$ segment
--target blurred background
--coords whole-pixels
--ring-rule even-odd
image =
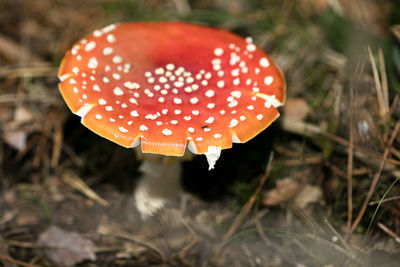
[[[392,0],[151,0],[68,0],[0,0],[0,266],[150,266],[378,266],[397,266],[400,261],[400,109],[400,2]],[[58,66],[65,52],[77,41],[94,30],[112,23],[127,21],[182,21],[224,29],[244,37],[251,36],[256,44],[269,54],[285,73],[288,99],[277,122],[250,141],[223,152],[214,171],[209,172],[205,156],[197,156],[184,164],[183,183],[186,193],[179,202],[143,222],[135,209],[131,194],[139,177],[140,161],[132,150],[126,149],[99,137],[80,124],[80,118],[70,112],[62,99],[57,87]]]

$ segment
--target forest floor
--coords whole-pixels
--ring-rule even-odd
[[[146,1],[134,0],[59,1],[55,0],[1,0],[0,5],[0,266],[275,266],[399,266],[400,253],[400,6],[393,1],[365,0],[308,0],[302,1],[280,0],[150,0]],[[223,152],[214,171],[209,171],[204,155],[183,163],[184,196],[144,222],[135,207],[133,192],[140,175],[140,160],[134,152],[99,137],[80,124],[79,118],[69,111],[58,90],[57,69],[65,52],[78,40],[94,30],[115,22],[176,20],[222,28],[244,37],[251,36],[256,44],[267,52],[284,71],[287,84],[287,101],[278,120],[252,140]]]

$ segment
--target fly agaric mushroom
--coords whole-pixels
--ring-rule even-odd
[[[167,22],[113,24],[95,32],[76,43],[66,54],[62,61],[58,76],[61,81],[59,87],[63,97],[72,112],[80,116],[83,124],[97,134],[127,148],[135,147],[140,144],[143,152],[173,156],[183,156],[186,146],[195,154],[203,154],[208,158],[209,170],[213,168],[222,150],[232,147],[232,142],[241,143],[248,141],[271,124],[279,115],[277,107],[283,104],[285,99],[285,82],[282,74],[269,57],[248,38],[244,39],[231,33],[216,29],[182,23]]]

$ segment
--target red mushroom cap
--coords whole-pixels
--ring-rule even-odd
[[[183,155],[187,142],[194,153],[206,154],[210,147],[221,149],[231,148],[232,142],[246,142],[271,124],[279,115],[276,108],[285,102],[285,83],[282,73],[262,50],[252,43],[251,37],[244,39],[231,33],[216,29],[182,23],[166,22],[114,24],[94,32],[74,45],[65,55],[58,74],[61,81],[59,87],[63,97],[72,112],[82,117],[82,123],[97,134],[126,147],[133,147],[141,142],[142,152],[178,156]]]

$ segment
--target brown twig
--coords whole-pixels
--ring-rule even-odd
[[[62,178],[62,181],[83,194],[92,200],[104,207],[109,207],[110,205],[106,200],[102,198],[87,185],[86,185],[82,179],[72,172],[66,172]]]
[[[396,123],[393,131],[383,155],[380,166],[373,179],[370,187],[366,197],[364,201],[360,211],[351,228],[351,232],[353,232],[360,222],[365,212],[376,186],[378,182],[386,161],[390,153],[390,149],[397,134],[398,134],[400,127],[400,121],[397,121]]]
[[[390,236],[398,243],[400,243],[400,236],[398,235],[383,224],[379,222],[377,224],[379,228],[380,228],[386,233]]]
[[[369,204],[369,206],[376,205],[380,203],[383,203],[392,201],[400,199],[400,196],[394,196],[392,197],[386,198],[382,200],[377,201],[373,201],[369,202],[368,206]]]
[[[13,258],[9,256],[3,255],[0,254],[0,260],[5,261],[18,265],[26,267],[40,267],[37,265],[35,265],[18,260]]]

